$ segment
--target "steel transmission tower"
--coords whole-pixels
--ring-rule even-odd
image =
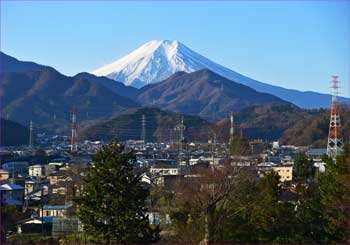
[[[142,124],[141,139],[145,144],[146,140],[146,119],[144,113],[142,116],[141,124]]]
[[[71,152],[77,152],[78,149],[77,144],[77,128],[76,117],[77,111],[76,106],[73,106],[72,111],[72,118],[71,135]]]
[[[29,147],[33,147],[33,123],[31,119],[29,129]]]
[[[184,131],[186,128],[184,124],[184,119],[182,115],[180,123],[177,125],[176,125],[174,130],[178,132],[179,132],[179,153],[178,151],[179,157],[178,155],[179,159],[179,165],[181,161],[182,147],[183,149],[182,144],[184,140]]]
[[[334,161],[336,160],[336,156],[342,151],[343,147],[342,131],[341,124],[337,101],[338,89],[338,85],[337,76],[333,76],[332,85],[332,97],[331,114],[330,118],[329,131],[327,147],[327,155],[333,159]]]
[[[230,117],[230,141],[229,143],[233,141],[234,139],[234,114],[235,113],[231,112]]]

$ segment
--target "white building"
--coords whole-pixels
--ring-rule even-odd
[[[292,180],[293,172],[293,166],[291,165],[278,165],[272,162],[266,162],[258,164],[258,168],[260,176],[262,176],[267,172],[273,171],[277,173],[280,177],[280,182],[290,181]]]
[[[68,217],[68,213],[72,208],[72,206],[70,205],[52,205],[54,206],[49,205],[45,205],[44,207],[43,205],[43,209],[40,209],[40,217]]]
[[[33,166],[29,166],[28,172],[29,170],[29,175],[35,177],[43,177],[44,175],[44,166],[40,165],[31,165]]]
[[[150,168],[150,173],[153,175],[163,176],[164,175],[178,175],[179,173],[179,171],[178,167],[174,166],[164,165],[155,165]]]

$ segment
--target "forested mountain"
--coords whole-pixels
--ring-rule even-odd
[[[29,143],[29,129],[26,127],[18,123],[8,120],[1,118],[1,123],[0,121],[1,127],[1,146],[13,146],[28,145]]]
[[[141,88],[137,100],[140,104],[149,105],[165,110],[170,110],[188,114],[198,115],[203,117],[217,120],[223,118],[231,111],[238,111],[253,105],[272,104],[291,104],[275,96],[269,94],[257,92],[249,87],[229,80],[207,69],[203,69],[192,73],[179,72],[164,81],[155,84],[151,84]]]
[[[281,144],[289,144],[301,146],[326,147],[330,114],[329,110],[324,109],[316,110],[304,110],[292,105],[266,105],[249,107],[238,112],[234,115],[235,125],[235,135],[245,137],[250,140],[257,139],[261,139],[265,141],[271,141],[280,140]],[[121,140],[133,139],[140,140],[142,132],[142,116],[145,115],[146,126],[145,131],[147,141],[169,142],[178,140],[179,135],[174,129],[176,125],[180,123],[181,115],[167,111],[163,111],[153,108],[144,108],[122,115],[120,115],[111,120],[96,122],[91,125],[86,125],[80,132],[81,139],[106,140],[111,140],[116,136]],[[229,117],[215,123],[206,121],[197,116],[183,115],[186,128],[184,134],[186,141],[204,142],[213,139],[215,133],[218,142],[229,142]],[[350,114],[346,107],[340,107],[341,120],[343,121],[343,133],[345,141],[348,138]]]

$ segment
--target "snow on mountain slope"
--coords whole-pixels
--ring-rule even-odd
[[[200,70],[205,68],[210,70],[233,81],[246,85],[258,91],[272,94],[301,107],[306,108],[310,108],[329,107],[331,99],[330,95],[313,92],[304,92],[296,90],[288,89],[260,82],[240,74],[212,61],[190,49],[180,42],[175,40],[171,41],[167,40],[154,40],[148,42],[129,54],[110,64],[93,71],[92,74],[99,76],[105,76],[110,78],[138,88],[142,87],[148,84],[158,82],[166,79],[176,72],[180,71],[191,72]],[[340,102],[349,101],[347,98],[340,98]]]
[[[106,76],[115,80],[124,82],[127,85],[131,85],[137,87],[141,87],[147,84],[161,81],[167,78],[176,72],[180,71],[191,72],[207,68],[219,74],[225,74],[232,77],[243,79],[242,76],[218,64],[191,50],[181,43],[175,40],[173,41],[163,40],[159,41],[155,40],[146,43],[139,48],[129,54],[114,62],[92,72],[94,75],[101,76]]]

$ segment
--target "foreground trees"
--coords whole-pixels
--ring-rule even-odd
[[[197,243],[210,244],[220,242],[220,226],[224,221],[230,202],[240,190],[241,184],[251,177],[249,169],[229,166],[225,166],[221,168],[205,168],[196,170],[193,175],[180,179],[176,189],[176,203],[178,208],[173,215],[173,218],[177,232],[177,241],[184,243]],[[186,241],[185,239],[191,239]]]
[[[234,243],[241,244],[246,243],[257,244],[261,243],[284,244],[293,244],[350,243],[350,229],[349,224],[350,196],[350,174],[349,170],[350,162],[349,150],[346,148],[343,155],[339,156],[336,165],[330,159],[326,159],[326,173],[318,173],[309,159],[304,155],[300,155],[296,160],[292,183],[280,183],[278,174],[272,171],[259,179],[253,174],[238,168],[204,169],[198,170],[193,176],[179,180],[179,187],[176,191],[176,209],[173,213],[173,219],[175,226],[176,237],[175,242],[180,243]]]
[[[339,243],[350,244],[350,224],[349,220],[350,214],[350,157],[348,144],[347,143],[343,154],[337,158],[337,164],[334,164],[331,159],[325,159],[327,163],[326,170],[328,170],[319,177],[319,185],[320,201],[324,223],[323,228],[325,236],[324,241],[326,243]]]
[[[159,240],[159,232],[158,228],[150,228],[148,217],[146,216],[145,201],[148,195],[148,191],[141,185],[140,176],[135,174],[132,166],[128,161],[133,158],[131,153],[125,153],[122,145],[115,142],[105,146],[96,155],[94,161],[94,165],[90,170],[85,179],[84,189],[83,194],[76,199],[76,203],[78,206],[78,216],[82,223],[85,231],[89,236],[90,242],[107,244],[116,243],[153,243]]]

